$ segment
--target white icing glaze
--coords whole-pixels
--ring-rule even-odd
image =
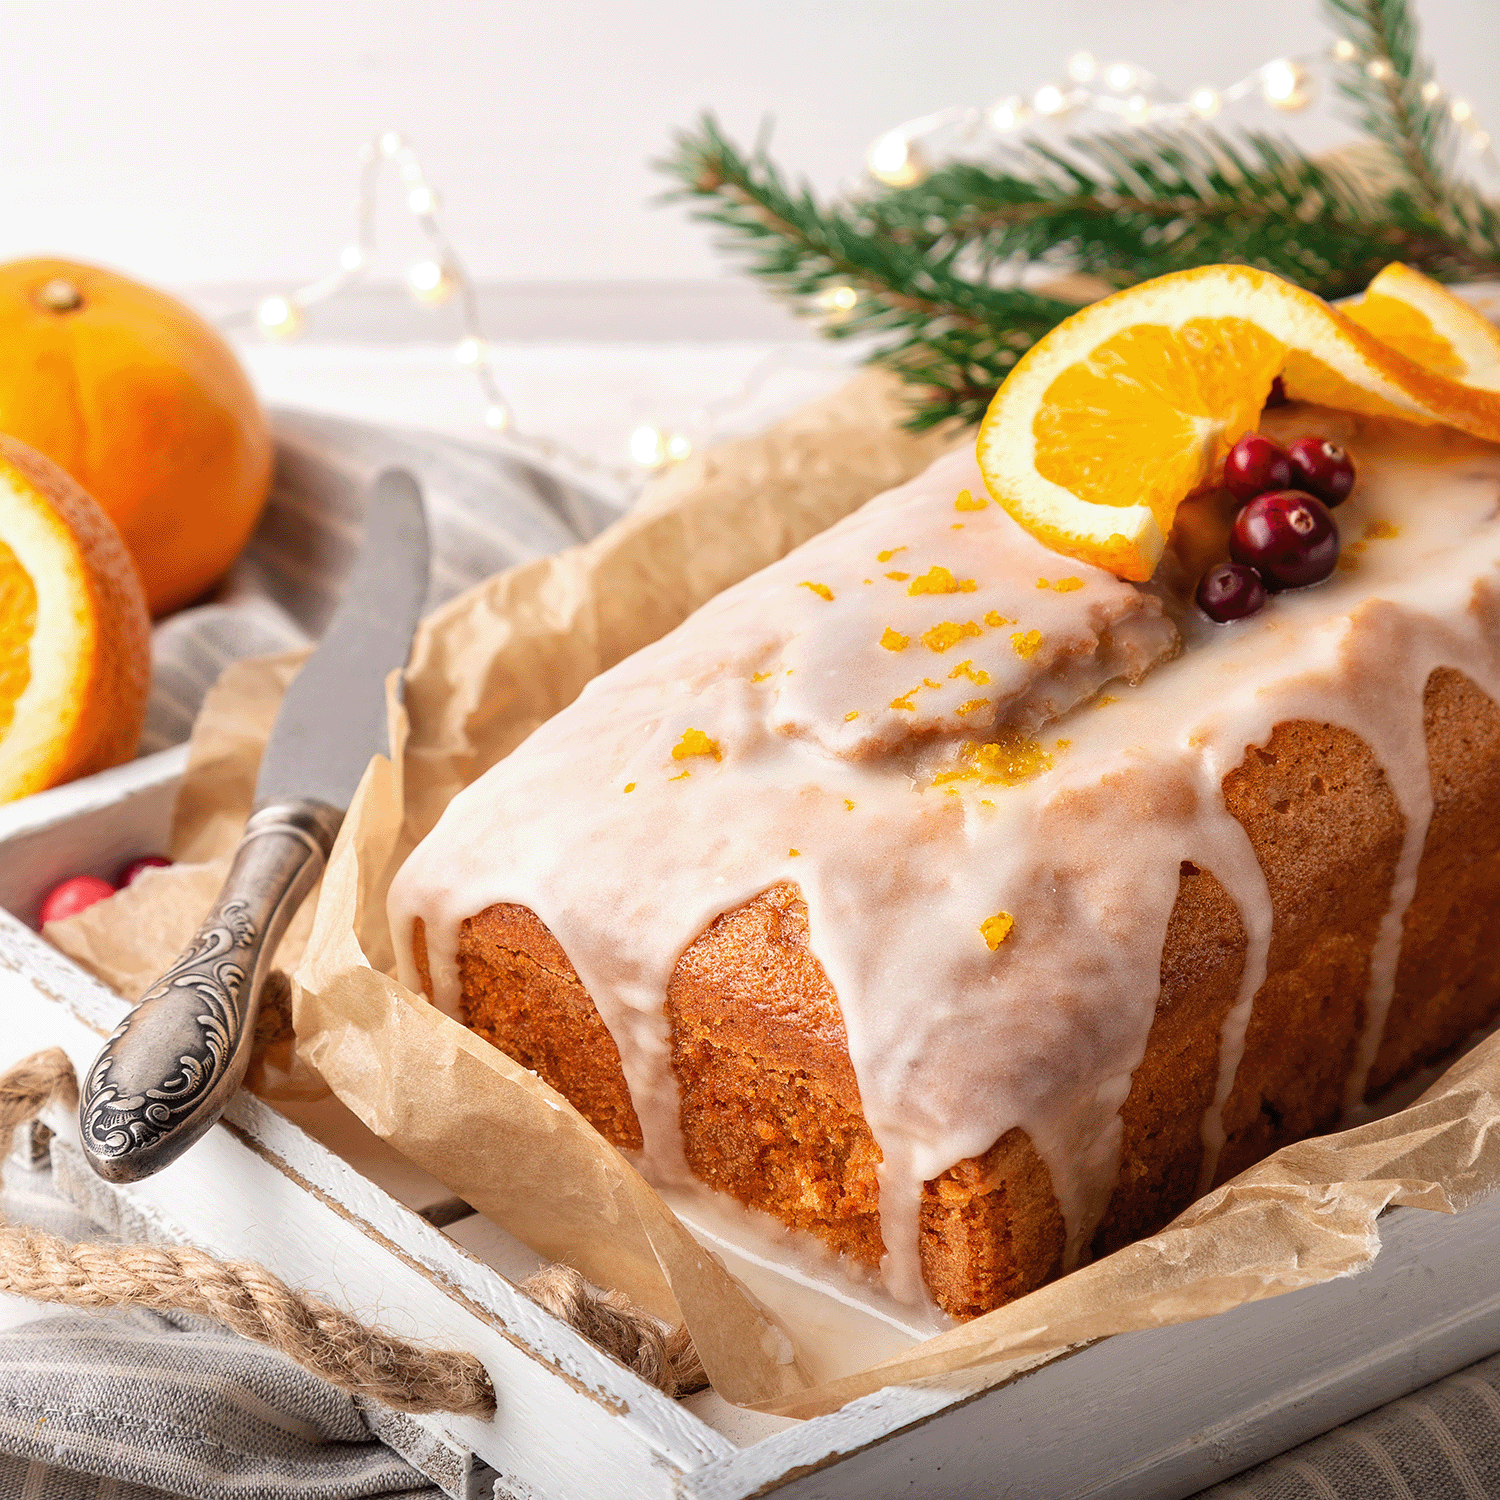
[[[412,920],[424,920],[435,1004],[456,1011],[459,923],[497,901],[530,906],[566,950],[616,1042],[644,1136],[646,1170],[661,1182],[685,1179],[663,1001],[676,959],[710,921],[783,879],[799,884],[808,906],[812,947],[839,996],[864,1113],[879,1147],[885,1285],[901,1300],[923,1300],[915,1230],[922,1183],[1022,1126],[1047,1165],[1067,1224],[1069,1263],[1081,1257],[1118,1177],[1122,1106],[1153,1022],[1163,942],[1184,859],[1214,874],[1238,905],[1249,942],[1239,1000],[1223,1028],[1219,1094],[1203,1126],[1210,1181],[1253,998],[1264,977],[1271,931],[1270,895],[1245,832],[1223,807],[1221,780],[1281,722],[1306,717],[1360,733],[1384,768],[1406,822],[1402,859],[1370,974],[1365,1041],[1349,1097],[1359,1096],[1378,1044],[1430,808],[1421,694],[1433,668],[1453,665],[1500,699],[1500,643],[1484,636],[1475,589],[1500,583],[1500,450],[1429,438],[1423,455],[1377,424],[1347,425],[1361,484],[1337,516],[1347,547],[1378,519],[1400,527],[1400,538],[1366,542],[1355,570],[1276,600],[1255,619],[1219,629],[1175,608],[1187,649],[1153,595],[1047,552],[996,509],[954,511],[956,492],[984,493],[972,455],[956,453],[708,605],[676,632],[612,669],[457,799],[396,878],[389,905],[403,983],[415,988]],[[1051,769],[1013,786],[933,779],[958,764],[960,742],[1048,720]],[[912,596],[909,582],[937,563],[973,588]],[[1012,934],[992,952],[980,925],[1002,910],[1016,919]],[[1332,434],[1340,421],[1289,407],[1279,420]],[[719,755],[672,756],[690,728],[714,741]],[[975,624],[941,652],[921,644],[924,631]],[[1011,641],[1034,629],[1043,640],[1024,658]],[[879,645],[888,627],[909,640],[899,652]],[[1079,578],[1069,593],[1036,584]]]

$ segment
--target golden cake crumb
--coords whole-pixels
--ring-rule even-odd
[[[959,749],[960,769],[940,772],[934,776],[932,784],[936,786],[958,781],[973,782],[983,785],[1016,785],[1052,768],[1052,758],[1039,742],[1009,730],[992,742],[965,741]]]

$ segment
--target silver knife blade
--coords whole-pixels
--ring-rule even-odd
[[[375,479],[367,504],[364,535],[339,604],[317,648],[290,685],[260,764],[255,795],[256,806],[293,798],[311,800],[346,810],[372,755],[389,751],[384,682],[390,671],[404,665],[429,586],[429,537],[421,493],[411,474],[392,468]]]

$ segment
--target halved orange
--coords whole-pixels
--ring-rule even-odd
[[[150,679],[150,617],[138,573],[122,538],[100,506],[57,465],[12,438],[0,435],[0,801],[7,801],[122,762],[134,753],[144,720]]]
[[[1151,577],[1181,501],[1219,482],[1227,450],[1257,423],[1274,378],[1280,374],[1290,397],[1370,415],[1450,426],[1500,442],[1500,397],[1424,368],[1315,296],[1261,270],[1244,266],[1207,266],[1156,278],[1086,307],[1055,328],[1021,358],[994,399],[978,434],[978,460],[990,492],[1019,522],[1052,549],[1138,581]]]
[[[1470,304],[1426,276],[1398,262],[1387,266],[1373,279],[1364,295],[1339,305],[1342,312],[1381,340],[1431,371],[1468,385],[1500,393],[1500,330]]]

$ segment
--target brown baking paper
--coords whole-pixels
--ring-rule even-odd
[[[983,1384],[1100,1337],[1193,1319],[1362,1269],[1379,1253],[1378,1214],[1395,1203],[1453,1212],[1500,1185],[1500,1035],[1477,1046],[1407,1110],[1342,1133],[1288,1147],[1200,1201],[1163,1231],[995,1311],[853,1375],[812,1387],[780,1333],[638,1175],[559,1095],[497,1050],[396,982],[383,902],[393,871],[454,794],[575,696],[590,677],[674,626],[693,608],[879,492],[918,473],[954,436],[901,432],[899,400],[887,378],[871,374],[760,437],[723,445],[657,482],[631,514],[589,545],[503,573],[440,609],[420,628],[406,685],[407,717],[393,704],[394,763],[377,758],[361,784],[329,866],[293,985],[298,1049],[364,1124],[543,1255],[572,1263],[598,1284],[621,1288],[662,1318],[685,1318],[715,1387],[727,1400],[788,1416],[812,1417],[885,1385],[967,1370]],[[246,815],[259,751],[296,661],[283,658],[231,668],[201,715],[174,835],[174,854],[204,862],[231,848]],[[48,932],[101,972],[136,975],[153,967],[140,920],[152,904],[185,939],[214,888],[202,864],[164,871]],[[291,934],[279,961],[295,959]]]

